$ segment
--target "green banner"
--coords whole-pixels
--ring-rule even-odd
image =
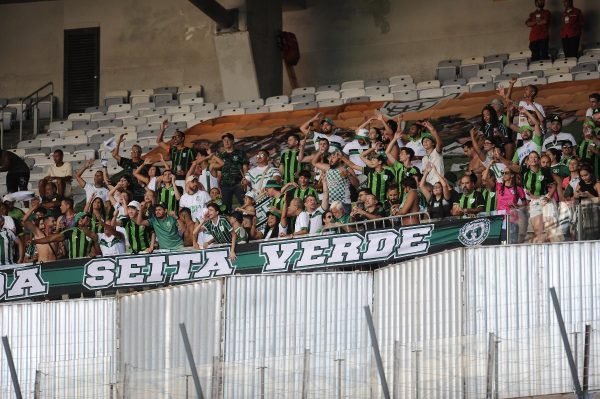
[[[19,265],[5,266],[0,269],[0,301],[24,299],[56,299],[65,294],[78,296],[100,290],[108,292],[128,288],[171,285],[243,273],[280,273],[313,270],[336,270],[363,267],[375,268],[412,258],[463,246],[492,245],[500,244],[503,216],[495,216],[472,219],[458,219],[391,229],[380,229],[361,232],[312,236],[302,238],[262,241],[239,245],[236,250],[237,260],[233,263],[229,257],[229,246],[200,250],[106,257],[65,260],[37,265]]]

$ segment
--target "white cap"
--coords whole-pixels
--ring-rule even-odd
[[[245,197],[246,196],[254,200],[256,199],[256,194],[252,191],[248,191],[245,193]]]
[[[141,206],[139,202],[134,200],[128,203],[128,207],[133,207],[137,209],[139,211],[141,208]]]
[[[198,177],[194,175],[191,175],[186,178],[186,182],[191,182],[195,180],[198,180]]]

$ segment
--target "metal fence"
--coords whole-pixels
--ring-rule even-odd
[[[9,337],[23,394],[27,398],[196,398],[193,371],[197,371],[205,398],[381,398],[382,389],[363,308],[371,308],[386,379],[394,398],[504,398],[573,392],[573,385],[548,288],[556,287],[581,382],[584,360],[589,364],[587,384],[591,391],[600,387],[600,242],[577,242],[557,244],[486,247],[454,250],[367,272],[307,273],[272,275],[243,275],[99,299],[0,305],[0,333]],[[0,354],[0,398],[15,397],[4,353]],[[196,366],[190,368],[179,329],[180,322],[186,325]],[[585,357],[585,325],[591,325],[589,352]]]

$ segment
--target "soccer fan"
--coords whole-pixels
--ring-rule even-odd
[[[120,231],[108,221],[106,222],[102,221],[103,232],[98,233],[97,237],[102,256],[114,256],[121,255],[126,253],[126,246],[124,234]]]
[[[539,154],[541,152],[542,140],[542,131],[540,122],[534,118],[529,119],[533,122],[533,126],[527,125],[522,126],[519,130],[522,140],[522,145],[517,148],[513,157],[513,162],[518,165],[522,165],[529,154],[534,151]],[[530,112],[526,110],[524,112],[531,116]]]
[[[165,169],[162,174],[162,186],[156,190],[157,196],[157,201],[166,205],[167,212],[171,214],[176,214],[179,209],[179,203],[181,196],[179,189],[176,184],[176,177],[170,169]]]
[[[0,148],[0,172],[7,172],[6,177],[6,185],[8,193],[13,193],[19,191],[23,191],[27,190],[30,176],[30,169],[24,159],[9,151]],[[37,188],[41,187],[39,184]]]
[[[593,121],[594,110],[598,109],[600,106],[600,93],[593,93],[589,95],[589,107],[586,111],[586,119],[589,120]]]
[[[155,191],[159,187],[162,185],[162,181],[163,177],[159,166],[153,164],[153,163],[147,156],[142,164],[141,164],[133,171],[133,175],[137,181],[140,186],[147,190]],[[164,164],[164,158],[162,154],[159,155]],[[167,164],[165,169],[170,169]]]
[[[157,203],[154,207],[154,214],[147,219],[143,219],[143,215],[150,204],[145,202],[141,204],[141,211],[137,213],[137,217],[136,224],[142,226],[151,228],[155,232],[160,251],[173,251],[183,249],[183,241],[181,237],[183,230],[175,217],[168,214],[167,207],[164,203]]]
[[[447,181],[437,170],[434,166],[426,168],[420,182],[420,188],[425,200],[427,204],[427,210],[431,218],[437,219],[451,216],[451,212],[453,196],[453,192],[449,186]],[[426,178],[429,173],[437,173],[439,181],[432,185],[427,182]]]
[[[304,209],[304,202],[299,198],[293,198],[288,205],[284,205],[284,206],[281,218],[281,225],[286,228],[287,231],[291,231],[291,233],[286,235],[279,235],[282,237],[295,238],[293,237],[307,235],[310,229],[310,216]],[[288,228],[289,220],[293,220],[294,224],[293,229]]]
[[[417,189],[417,182],[415,177],[404,179],[402,183],[403,191],[402,199],[400,208],[397,213],[397,215],[412,215],[402,217],[401,221],[403,225],[410,225],[419,224],[420,222],[418,215],[416,215],[421,209],[420,205],[421,201],[420,195]]]
[[[4,224],[5,220],[5,216],[0,216],[0,265],[10,265],[16,263],[23,263],[25,251],[24,245],[11,229],[5,228]],[[18,257],[15,253],[15,246],[18,251]]]
[[[244,200],[242,206],[235,208],[235,210],[240,212],[245,216],[249,215],[250,216],[256,216],[256,212],[255,203],[256,196],[253,191],[249,191],[245,193]]]
[[[401,138],[401,132],[396,132],[393,139],[387,145],[385,153],[387,157],[387,163],[394,174],[394,180],[399,186],[404,179],[419,174],[419,169],[413,165],[412,161],[414,158],[415,154],[413,149],[409,147],[402,147],[398,152],[398,157],[395,156],[393,149],[398,147],[397,143]]]
[[[285,184],[296,181],[301,166],[298,160],[299,150],[299,143],[300,139],[298,135],[294,133],[290,133],[287,137],[287,148],[281,155],[279,169],[283,184]],[[268,160],[268,152],[265,152]]]
[[[130,158],[122,157],[119,153],[121,144],[126,140],[126,135],[122,133],[117,141],[116,146],[112,151],[111,154],[118,164],[123,170],[119,175],[114,177],[120,178],[123,175],[128,176],[129,181],[131,179],[135,170],[144,164],[144,160],[141,158],[142,154],[142,150],[140,146],[136,144],[132,145],[130,152]],[[131,189],[135,197],[138,201],[143,197],[144,191],[143,187],[136,181],[133,181]]]
[[[38,190],[40,193],[44,191],[46,184],[50,182],[56,185],[58,195],[63,196],[71,196],[71,190],[70,183],[72,179],[72,168],[71,163],[63,161],[64,155],[63,151],[59,149],[54,151],[52,156],[54,163],[48,170],[48,175],[38,182]]]
[[[152,253],[154,249],[156,237],[153,231],[147,226],[143,224],[138,224],[138,214],[141,213],[141,204],[135,200],[128,203],[126,211],[126,216],[115,221],[116,225],[123,227],[125,232],[130,253],[134,254],[141,253]],[[146,201],[148,207],[153,206],[152,204]]]
[[[593,174],[591,170],[588,166],[585,166],[580,169],[579,173],[580,179],[575,189],[574,196],[576,199],[597,198],[599,197],[600,189],[600,183],[597,179]]]
[[[203,231],[211,237],[209,240],[203,243],[203,247],[207,248],[212,244],[225,244],[232,243],[232,227],[228,220],[223,215],[222,217],[220,208],[212,202],[207,205],[207,213],[201,228],[197,231]]]
[[[460,181],[460,186],[462,193],[461,197],[454,203],[451,212],[455,216],[473,216],[483,211],[484,209],[484,199],[480,192],[475,190],[475,179],[474,175],[464,175]]]
[[[103,232],[103,224],[107,219],[107,211],[104,203],[101,198],[93,196],[85,203],[84,212],[91,215],[90,229],[95,233]]]
[[[80,186],[80,187],[84,189],[86,196],[86,201],[89,201],[92,196],[96,198],[100,198],[104,202],[108,201],[108,193],[109,191],[104,184],[104,175],[102,170],[97,170],[94,175],[93,184],[86,182],[82,177],[83,173],[88,169],[95,163],[93,159],[86,160],[86,161],[81,169],[77,171],[76,176],[76,180]]]
[[[171,169],[173,170],[177,180],[184,180],[187,172],[195,158],[195,155],[192,149],[184,145],[185,139],[185,135],[182,131],[176,130],[172,139],[168,143],[163,140],[166,129],[168,128],[169,123],[166,119],[163,123],[161,130],[156,140],[156,144],[168,154],[168,158],[171,162]]]
[[[343,152],[348,159],[353,163],[361,167],[366,166],[360,156],[362,152],[368,149],[370,140],[369,136],[369,132],[366,128],[359,127],[356,132],[354,139],[343,147]],[[361,173],[360,171],[356,170],[357,175]],[[369,120],[364,123],[368,123]]]
[[[319,197],[318,193],[316,189],[310,185],[311,173],[307,170],[302,170],[299,174],[298,179],[298,183],[293,184],[294,189],[290,191],[292,198],[300,198],[303,202],[307,196],[314,196],[315,198]]]
[[[397,183],[393,183],[388,186],[386,198],[383,204],[383,209],[386,217],[392,216],[396,214],[400,208],[400,188]]]
[[[27,213],[24,214],[22,221],[24,228],[33,234],[33,238],[41,238],[55,233],[56,225],[56,217],[52,215],[44,215],[35,221],[29,220],[33,213],[37,213],[39,209],[44,209],[31,206]],[[62,258],[64,255],[64,246],[63,242],[55,242],[51,243],[34,245],[36,255],[35,260],[40,263],[52,261]]]
[[[350,214],[350,220],[354,222],[358,222],[362,221],[378,219],[385,217],[385,211],[382,206],[380,206],[377,196],[371,193],[365,195],[364,202],[364,207],[354,206]]]
[[[265,150],[259,150],[256,156],[256,161],[257,165],[246,172],[244,177],[241,182],[241,183],[245,190],[243,191],[252,191],[257,198],[263,196],[266,184],[268,181],[273,180],[279,183],[281,182],[281,177],[280,170],[271,165],[269,158],[269,153]],[[243,200],[239,202],[243,204]]]
[[[549,169],[543,169],[540,164],[540,154],[536,151],[532,151],[527,157],[526,167],[524,164],[521,171],[524,189],[530,202],[529,203],[530,220],[534,231],[535,236],[533,242],[545,242],[543,212],[544,206],[550,202],[556,189],[556,185]]]
[[[241,184],[242,178],[248,170],[249,163],[243,152],[235,148],[234,141],[234,137],[232,133],[226,133],[221,137],[222,141],[223,149],[217,156],[223,161],[221,168],[221,176],[220,187],[223,199],[223,203],[227,211],[231,209],[234,195],[240,204],[243,202],[243,196],[245,191]]]
[[[195,222],[192,218],[192,214],[189,208],[181,206],[178,215],[178,221],[180,228],[182,232],[182,236],[184,247],[193,247],[193,238],[195,234],[193,233],[195,226]]]
[[[322,113],[317,113],[314,117],[305,122],[300,128],[300,130],[307,138],[310,132],[312,134],[315,147],[317,147],[321,138],[327,139],[331,147],[331,153],[335,150],[341,151],[345,144],[345,142],[343,138],[335,134],[334,129],[334,121]],[[315,123],[320,123],[320,130],[313,129]]]
[[[551,122],[549,131],[550,135],[543,141],[542,151],[546,151],[551,148],[561,149],[564,142],[570,142],[573,147],[577,144],[575,138],[569,133],[561,132],[562,126],[562,118],[558,115],[553,115],[550,119]]]
[[[423,170],[422,159],[426,154],[426,151],[422,143],[422,135],[424,128],[423,121],[418,121],[409,126],[407,134],[402,133],[402,140],[397,142],[400,148],[405,147],[412,149],[414,154],[413,163],[419,170]],[[399,117],[402,119],[402,116]]]
[[[179,199],[179,209],[186,208],[194,222],[198,221],[204,218],[204,214],[206,210],[206,206],[211,200],[210,195],[205,191],[200,189],[197,177],[193,175],[186,177],[185,192]],[[191,247],[191,240],[190,245]]]
[[[188,171],[187,176],[193,175],[198,177],[198,182],[205,191],[209,192],[214,187],[219,187],[220,170],[224,164],[222,160],[217,155],[208,148],[200,148],[196,157]]]
[[[97,234],[93,233],[90,228],[90,215],[84,212],[79,212],[74,216],[73,223],[74,227],[68,228],[51,235],[40,238],[35,238],[31,240],[31,245],[45,244],[66,241],[67,247],[68,258],[72,259],[96,255],[101,253],[98,243],[98,238]]]
[[[428,131],[428,133],[422,135],[422,144],[426,154],[423,158],[422,163],[423,168],[426,168],[430,164],[437,169],[440,175],[444,175],[444,165],[442,152],[443,144],[440,136],[437,131],[429,121],[424,121],[423,125]],[[433,174],[429,174],[426,180],[432,185],[439,181],[438,175]]]
[[[339,150],[329,155],[328,163],[318,162],[319,158],[313,159],[313,166],[322,171],[325,175],[329,189],[329,195],[331,203],[338,202],[343,204],[346,214],[351,210],[350,190],[351,178],[357,179],[354,172],[350,171],[347,165],[347,160]]]

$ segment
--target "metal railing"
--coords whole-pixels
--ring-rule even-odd
[[[54,95],[54,87],[53,82],[48,82],[20,101],[20,110],[21,112],[20,123],[19,140],[22,141],[23,127],[23,120],[26,111],[33,109],[33,121],[34,125],[33,128],[34,138],[38,132],[38,104],[43,101],[50,99],[50,123],[53,119]],[[42,96],[39,94],[48,87],[50,88],[50,92]],[[31,99],[31,103],[26,103]]]
[[[344,230],[356,230],[361,231],[380,228],[394,228],[397,226],[405,226],[404,219],[411,219],[414,217],[418,217],[418,223],[411,223],[411,225],[423,223],[425,221],[429,221],[430,219],[429,213],[425,211],[421,211],[402,215],[398,215],[380,218],[342,224],[337,224],[329,226],[323,226],[322,230],[323,230],[322,234],[331,234],[325,231],[329,230],[336,231],[341,229]]]
[[[3,106],[0,106],[0,148],[4,149],[4,145],[3,141],[4,135],[4,112],[8,106],[8,104],[7,104]]]

